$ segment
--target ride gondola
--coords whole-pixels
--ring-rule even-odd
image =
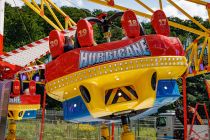
[[[110,27],[111,20],[106,20],[106,17],[102,19],[98,18],[88,18],[79,20],[77,24],[77,29],[75,37],[75,49],[64,52],[65,36],[60,32],[55,30],[51,31],[49,38],[50,49],[53,60],[46,65],[46,87],[48,95],[55,99],[63,102],[64,110],[64,119],[70,121],[95,121],[96,118],[108,120],[118,120],[122,116],[127,115],[133,118],[139,117],[150,114],[152,110],[173,102],[179,98],[180,96],[176,79],[182,76],[187,68],[187,61],[184,55],[183,47],[179,39],[175,37],[169,37],[170,31],[167,19],[164,12],[160,10],[156,11],[152,17],[151,22],[156,34],[147,35],[143,34],[143,28],[138,22],[136,15],[132,10],[118,13],[116,17],[121,16],[121,22],[123,31],[126,37],[121,40],[99,44],[96,44],[94,40],[93,21],[100,26],[107,32]]]

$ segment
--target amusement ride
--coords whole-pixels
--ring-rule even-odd
[[[166,0],[201,29],[199,30],[176,23],[168,20],[163,10],[163,4],[162,0],[155,0],[159,5],[159,10],[153,10],[150,6],[140,0],[130,0],[144,7],[149,12],[143,12],[132,9],[119,4],[113,0],[88,0],[91,2],[117,9],[120,11],[109,17],[103,13],[96,17],[89,17],[80,20],[76,23],[55,4],[50,0],[41,0],[39,4],[35,1],[22,0],[24,3],[56,29],[50,32],[48,37],[24,46],[10,52],[3,52],[3,44],[1,44],[0,67],[2,82],[8,83],[12,83],[12,89],[9,94],[8,119],[13,120],[9,126],[9,133],[7,139],[11,140],[15,139],[15,133],[16,129],[15,120],[34,118],[36,117],[36,110],[40,109],[40,95],[36,95],[36,83],[45,84],[45,97],[47,93],[50,97],[63,103],[64,116],[64,120],[73,122],[114,122],[121,121],[123,130],[121,137],[122,140],[134,140],[135,137],[130,128],[130,121],[147,116],[152,114],[153,110],[172,103],[181,96],[178,88],[177,79],[182,77],[183,85],[183,101],[184,123],[184,139],[188,139],[187,116],[187,107],[186,78],[210,72],[210,55],[207,56],[208,64],[203,63],[205,49],[210,54],[210,31],[195,19],[181,7],[172,0]],[[198,36],[185,50],[178,38],[170,36],[170,26],[184,30],[195,34]],[[114,41],[110,41],[111,35],[110,29],[112,23],[116,18],[120,18],[123,32],[125,36],[122,40]],[[137,15],[151,20],[151,25],[156,34],[145,34],[144,29],[137,19]],[[93,25],[98,25],[107,41],[106,43],[98,44],[94,39]],[[210,22],[210,3],[200,0],[185,0],[198,5],[202,5],[208,12]],[[32,75],[41,69],[45,69],[45,77],[43,81],[36,82]],[[101,137],[107,140],[111,139],[108,128],[105,123],[101,126]],[[36,65],[36,61],[48,54],[51,54],[52,60],[46,64]],[[0,18],[4,17],[4,6],[5,0],[0,0]],[[28,90],[23,91],[24,75],[28,76]],[[64,27],[55,14],[60,13],[64,18]],[[46,7],[50,12],[54,21],[45,15]],[[44,125],[45,98],[43,102],[43,118],[42,123]],[[3,43],[3,27],[1,23],[1,40]],[[199,45],[202,40],[201,52],[198,55]],[[40,139],[42,139],[43,129],[42,125]]]

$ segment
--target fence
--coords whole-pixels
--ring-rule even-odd
[[[90,140],[98,140],[100,132],[99,134],[100,129],[99,125],[94,125],[94,126],[87,124],[82,124],[70,123],[62,121],[54,121],[46,120],[45,122],[45,126],[43,138],[45,140]],[[41,120],[37,120],[26,120],[17,122],[17,130],[16,134],[18,139],[25,140],[37,140],[39,139],[40,127]]]
[[[46,140],[96,140],[100,140],[100,124],[96,124],[92,125],[88,124],[80,124],[68,122],[66,122],[62,120],[49,120],[49,118],[62,118],[62,111],[46,111],[46,113],[45,126],[43,139]],[[155,120],[157,120],[153,117],[147,117],[147,119],[139,120],[135,121],[131,121],[132,130],[135,134],[136,138],[136,140],[156,140],[156,131]],[[40,112],[38,112],[38,118],[33,120],[26,120],[18,121],[17,124],[17,138],[23,140],[37,140],[39,139],[40,127],[41,125]],[[121,128],[121,124],[119,123],[115,123],[115,135],[114,133],[115,140],[120,140],[120,135],[122,130]],[[110,125],[110,131],[111,129],[111,123]]]

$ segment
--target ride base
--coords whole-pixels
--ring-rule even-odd
[[[88,104],[86,104],[88,109],[91,113],[94,118],[97,118],[103,116],[108,116],[113,114],[113,113],[131,109],[136,110],[153,107],[155,100],[156,96],[155,92],[150,85],[152,76],[156,71],[157,75],[157,80],[162,79],[177,79],[186,69],[186,58],[182,56],[166,56],[164,57],[154,57],[136,58],[128,60],[124,60],[116,62],[108,63],[101,65],[84,69],[72,74],[69,74],[49,82],[45,85],[49,96],[57,100],[62,101],[73,98],[80,95],[80,85],[86,86],[91,94],[91,100],[93,101],[97,100],[99,102],[91,102]],[[123,87],[126,86],[133,86],[136,92],[137,96],[142,98],[134,99],[129,102],[123,102],[119,104],[114,104],[104,103],[105,94],[111,89],[114,89],[118,87]],[[101,92],[103,94],[97,94]]]

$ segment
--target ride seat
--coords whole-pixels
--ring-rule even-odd
[[[55,30],[52,30],[49,35],[49,42],[50,52],[52,56],[53,60],[54,59],[60,55],[64,53],[64,43],[65,37],[64,39],[64,34],[59,31]]]
[[[19,96],[21,91],[21,88],[20,81],[16,79],[16,80],[13,81],[13,95],[15,96]]]
[[[167,17],[166,17],[165,13],[161,10],[156,10],[158,11],[155,11],[151,19],[151,23],[157,35],[158,34],[166,36],[169,36],[170,34],[170,28]]]
[[[125,11],[121,19],[122,28],[125,34],[128,38],[134,38],[140,36],[140,26],[138,22],[137,18],[134,12],[130,10],[126,10],[128,11]]]
[[[94,42],[93,28],[91,24],[91,23],[84,19],[82,19],[78,21],[77,26],[77,31],[76,35],[78,40],[79,45],[81,46],[79,47],[88,47],[93,46],[95,41]]]
[[[35,95],[36,93],[36,82],[33,80],[32,79],[29,83],[29,91],[30,95]]]

